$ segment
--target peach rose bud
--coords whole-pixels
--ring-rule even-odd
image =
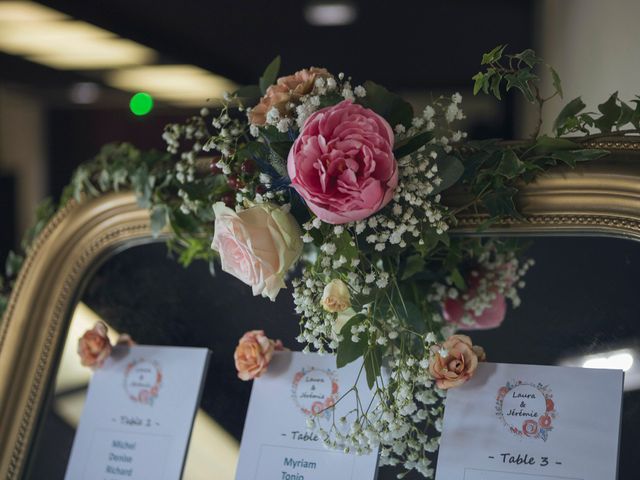
[[[254,330],[245,333],[239,342],[234,354],[235,363],[239,378],[244,381],[252,380],[259,377],[266,371],[275,351],[284,351],[285,349],[279,339],[275,341],[268,338],[262,330]]]
[[[324,309],[329,312],[336,313],[342,312],[351,306],[349,289],[343,281],[339,279],[333,279],[324,288],[321,302]]]
[[[486,357],[483,347],[473,345],[471,340],[468,336],[456,334],[448,338],[442,345],[432,347],[429,365],[429,372],[436,383],[437,387],[441,389],[447,389],[460,386],[472,377],[475,372],[479,361],[484,361]]]
[[[108,328],[104,322],[98,322],[91,330],[87,330],[78,342],[78,352],[82,365],[93,369],[101,367],[106,359],[110,356],[112,348],[107,335]]]
[[[300,97],[309,94],[313,89],[316,79],[321,78],[328,78],[332,76],[326,69],[322,68],[311,67],[311,68],[301,70],[292,75],[281,77],[277,80],[276,84],[269,86],[265,94],[260,101],[249,113],[249,120],[251,124],[260,126],[265,124],[267,113],[273,108],[277,109],[281,116],[288,116],[288,106],[299,101]]]

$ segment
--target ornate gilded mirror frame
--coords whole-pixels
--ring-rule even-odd
[[[134,245],[157,240],[152,237],[149,212],[139,207],[133,193],[113,193],[79,203],[71,203],[56,214],[35,242],[18,277],[5,314],[0,325],[0,477],[17,480],[24,470],[48,387],[57,365],[60,348],[64,341],[69,317],[84,283],[96,267],[113,252]],[[558,168],[546,173],[535,182],[523,187],[518,198],[518,206],[523,218],[494,223],[481,233],[485,235],[605,235],[640,240],[640,141],[602,138],[584,145],[588,148],[608,149],[612,154],[598,161],[581,164],[576,169]],[[467,235],[478,234],[478,228],[487,218],[482,213],[466,210],[458,214],[459,223],[454,232]],[[446,203],[455,209],[466,205],[469,199],[462,191],[447,196]]]

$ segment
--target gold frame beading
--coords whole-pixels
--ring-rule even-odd
[[[21,478],[35,434],[44,400],[55,371],[72,309],[89,275],[101,262],[115,251],[137,244],[153,242],[148,211],[139,207],[132,192],[110,194],[79,203],[71,202],[55,215],[33,245],[18,277],[6,311],[0,325],[0,478],[11,480]],[[640,143],[635,139],[603,138],[585,143],[585,148],[603,148],[612,151],[611,155],[599,161],[582,164],[575,169],[559,168],[546,173],[535,182],[522,188],[517,202],[524,219],[511,219],[491,225],[483,235],[607,235],[640,240]],[[469,209],[458,214],[459,224],[453,229],[456,234],[478,234],[477,229],[486,219],[486,215]],[[467,204],[469,198],[463,191],[447,195],[446,202],[454,209]]]

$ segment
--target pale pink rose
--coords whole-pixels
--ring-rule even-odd
[[[462,384],[471,378],[475,372],[479,361],[483,361],[487,358],[484,351],[481,347],[473,345],[471,339],[465,335],[452,335],[441,345],[432,347],[429,362],[429,372],[439,388],[446,389],[458,386]],[[446,355],[441,355],[446,352]]]
[[[266,116],[269,110],[275,107],[282,117],[288,116],[288,104],[293,103],[297,103],[301,96],[308,94],[312,91],[317,78],[328,78],[332,76],[326,69],[322,68],[311,67],[311,68],[301,70],[292,75],[279,78],[275,85],[269,86],[265,94],[261,99],[259,104],[252,108],[249,114],[250,123],[257,125],[264,125],[266,122]]]
[[[391,200],[398,183],[398,171],[396,159],[393,154],[394,134],[388,123],[378,113],[347,100],[340,103],[317,111],[307,119],[289,153],[288,160],[288,172],[294,188],[304,199],[309,207],[322,221],[332,224],[341,224],[364,219],[379,211]]]
[[[443,316],[446,321],[455,325],[464,330],[479,330],[496,328],[500,326],[505,319],[507,306],[505,296],[499,292],[497,287],[493,286],[489,286],[489,292],[494,297],[486,307],[480,313],[471,307],[479,294],[478,286],[480,281],[480,276],[471,276],[467,279],[468,290],[465,294],[469,297],[465,300],[461,296],[455,299],[449,298],[444,302],[443,309]]]
[[[214,204],[215,222],[215,231],[212,246],[220,255],[222,269],[252,287],[253,294],[275,299],[280,289],[285,288],[284,277],[287,271],[299,257],[302,251],[301,231],[296,221],[291,214],[272,204],[259,204],[237,213],[220,202]]]
[[[80,357],[81,364],[95,369],[101,367],[106,359],[110,356],[112,349],[110,342],[107,335],[108,328],[104,322],[98,322],[91,330],[87,330],[79,340],[77,350]]]
[[[266,371],[275,351],[281,351],[285,350],[280,340],[275,341],[268,338],[262,330],[254,330],[245,333],[239,342],[234,354],[235,365],[240,379],[246,381],[259,377]]]

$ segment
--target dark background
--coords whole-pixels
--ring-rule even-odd
[[[401,93],[413,94],[433,91],[448,94],[459,91],[470,101],[473,75],[478,71],[481,54],[504,42],[516,52],[534,45],[534,1],[488,1],[357,1],[358,17],[354,24],[337,27],[315,27],[304,22],[303,11],[306,1],[296,0],[252,1],[246,0],[203,1],[135,0],[85,0],[48,0],[41,3],[156,49],[163,55],[162,62],[195,64],[227,77],[239,84],[254,84],[265,67],[276,55],[281,54],[283,75],[310,66],[323,66],[336,73],[344,72],[358,82],[371,79]],[[57,198],[77,165],[95,155],[102,145],[115,141],[128,141],[142,148],[165,149],[161,134],[165,123],[182,120],[197,109],[182,109],[161,103],[147,116],[135,117],[128,110],[129,95],[104,86],[101,100],[92,105],[75,105],[69,101],[69,89],[77,81],[100,82],[100,78],[92,74],[55,70],[0,52],[0,82],[40,99],[45,110],[47,168],[49,175],[46,194]],[[516,120],[512,95],[507,95],[504,101],[481,104],[466,127],[472,138],[512,137]],[[15,231],[15,222],[11,215],[15,198],[5,204],[4,193],[0,220],[8,232]],[[0,237],[0,262],[17,243],[20,232]]]

